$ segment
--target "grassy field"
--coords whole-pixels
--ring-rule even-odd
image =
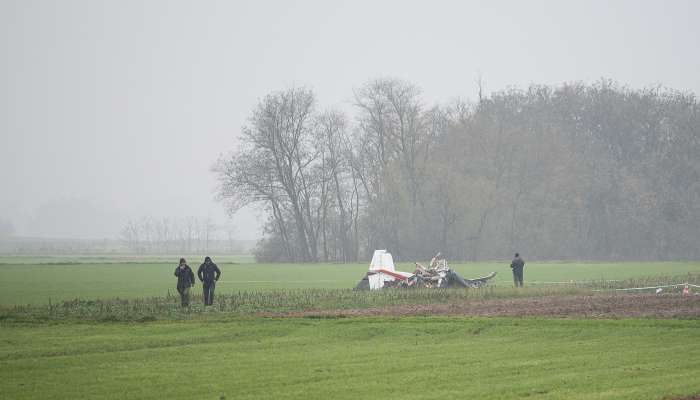
[[[165,398],[174,399],[351,399],[374,398],[397,399],[502,399],[506,398],[579,399],[660,399],[670,395],[688,395],[700,389],[700,321],[646,320],[581,320],[445,318],[404,318],[288,319],[262,318],[132,324],[100,324],[0,325],[0,393],[7,399],[75,399],[82,398],[127,399]]]
[[[155,257],[144,260],[139,258],[53,257],[32,258],[20,257],[0,257],[0,304],[40,304],[70,299],[127,298],[161,296],[175,292],[176,280],[173,273],[177,260],[169,260],[164,257]],[[243,257],[213,258],[222,269],[223,275],[216,289],[221,293],[282,289],[304,289],[308,288],[329,289],[352,288],[367,270],[367,264],[255,264]],[[559,263],[555,262],[529,262],[525,269],[526,284],[538,285],[556,282],[603,280],[615,280],[655,276],[677,276],[689,273],[700,273],[700,262]],[[466,278],[482,276],[492,271],[499,272],[494,283],[500,286],[511,286],[511,275],[506,261],[459,264],[450,265]],[[398,263],[397,269],[412,271],[414,265],[407,263]],[[190,264],[195,271],[200,260],[190,257]]]
[[[259,312],[381,308],[399,305],[443,305],[535,297],[540,303],[548,298],[589,295],[593,286],[604,280],[621,280],[619,284],[629,286],[655,279],[700,279],[700,262],[654,263],[527,263],[525,289],[512,290],[508,262],[453,264],[453,268],[466,277],[477,277],[494,270],[499,273],[494,286],[477,290],[404,290],[368,293],[349,291],[367,270],[367,264],[254,264],[242,257],[215,258],[224,272],[214,307],[204,308],[198,298],[190,309],[182,311],[175,296],[174,262],[167,257],[134,258],[90,257],[0,257],[0,398],[17,399],[194,399],[363,399],[519,399],[666,399],[700,393],[700,319],[594,319],[533,317],[397,316],[371,317],[309,314],[305,317],[262,317]],[[695,299],[669,294],[682,308],[691,305],[677,301]],[[412,264],[398,264],[398,269],[411,270]],[[653,297],[658,305],[664,305],[664,297]],[[581,285],[560,285],[573,280]],[[605,299],[603,310],[613,305]]]

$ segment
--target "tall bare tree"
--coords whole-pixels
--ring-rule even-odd
[[[316,177],[311,173],[318,154],[313,142],[312,117],[315,102],[313,93],[306,89],[292,89],[267,95],[255,109],[250,119],[250,125],[243,128],[242,149],[226,160],[222,160],[215,169],[219,174],[221,184],[220,195],[227,200],[230,207],[234,209],[246,204],[261,201],[266,202],[272,210],[281,234],[289,246],[292,234],[287,230],[284,219],[289,215],[293,218],[295,231],[294,235],[296,253],[301,261],[313,261],[317,259],[317,246],[312,207]]]

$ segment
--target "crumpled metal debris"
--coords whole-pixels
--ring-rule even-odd
[[[489,280],[496,276],[496,272],[492,272],[486,276],[473,279],[465,279],[449,267],[445,258],[439,252],[432,260],[427,268],[416,261],[416,268],[412,273],[395,270],[392,255],[384,250],[376,250],[374,254],[367,273],[359,283],[355,286],[355,290],[375,290],[387,288],[448,288],[453,287],[476,288],[486,285]]]

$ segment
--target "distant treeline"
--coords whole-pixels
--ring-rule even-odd
[[[161,255],[208,254],[212,255],[231,254],[250,254],[254,241],[235,239],[236,230],[234,226],[215,224],[210,218],[192,217],[143,217],[128,221],[121,231],[119,239],[79,239],[57,238],[23,237],[0,233],[0,254],[30,255],[91,254],[156,254]]]
[[[143,254],[191,254],[195,253],[238,254],[249,254],[250,248],[249,242],[235,239],[235,228],[231,226],[214,224],[210,218],[190,217],[177,217],[165,218],[144,217],[137,220],[130,220],[124,227],[121,232],[122,243],[130,253]]]
[[[255,241],[237,240],[232,242],[227,240],[213,239],[209,243],[191,247],[191,253],[184,252],[180,243],[169,243],[164,246],[159,245],[150,246],[146,243],[133,247],[128,246],[124,240],[116,239],[73,239],[18,237],[7,237],[0,237],[0,255],[29,255],[33,256],[80,255],[132,255],[136,254],[167,255],[178,257],[189,254],[213,255],[250,254]]]
[[[633,89],[605,80],[592,84],[574,83],[557,86],[534,85],[524,90],[510,89],[481,97],[474,104],[458,101],[429,107],[422,99],[418,86],[397,79],[380,79],[368,83],[354,92],[355,113],[352,119],[339,110],[322,110],[310,89],[291,89],[270,94],[251,112],[249,124],[242,129],[242,147],[216,164],[221,196],[231,210],[256,202],[269,211],[264,236],[256,248],[257,258],[268,261],[342,261],[367,260],[373,249],[387,248],[400,260],[424,260],[440,250],[450,259],[472,260],[510,257],[517,250],[530,259],[700,259],[700,106],[694,94],[659,88]]]

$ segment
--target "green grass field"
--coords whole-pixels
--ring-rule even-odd
[[[629,319],[416,317],[268,318],[253,314],[263,310],[352,307],[381,307],[385,305],[468,301],[479,298],[523,296],[564,296],[591,288],[560,285],[553,282],[647,279],[700,273],[700,262],[654,263],[527,263],[525,290],[512,290],[508,262],[456,264],[451,266],[466,277],[480,276],[492,271],[499,272],[494,289],[443,292],[405,291],[370,293],[335,290],[351,288],[366,272],[367,264],[340,265],[254,264],[244,258],[215,258],[224,272],[217,291],[226,302],[225,307],[204,309],[199,303],[183,314],[174,297],[164,298],[165,293],[175,293],[174,263],[166,257],[139,258],[87,257],[0,257],[0,399],[260,399],[358,399],[369,398],[396,399],[666,399],[700,393],[700,320]],[[46,303],[77,298],[83,302],[48,307]],[[411,264],[398,264],[399,269],[412,270]],[[119,297],[132,301],[99,300]],[[14,304],[34,304],[20,308]]]
[[[0,344],[0,393],[7,399],[67,399],[90,398],[113,399],[261,399],[354,399],[375,398],[398,399],[493,399],[516,398],[561,399],[660,399],[668,395],[688,395],[700,389],[700,321],[656,320],[583,320],[432,318],[403,318],[293,319],[213,319],[207,322],[161,322],[142,324],[92,324],[18,325],[3,326]]]
[[[167,262],[165,257],[146,259],[132,258],[126,261],[122,258],[68,257],[46,258],[5,257],[0,259],[0,304],[38,304],[69,299],[126,298],[162,296],[168,293],[175,293],[176,280],[173,273],[177,259]],[[367,264],[257,264],[248,262],[244,257],[229,258],[214,259],[224,272],[216,290],[222,293],[280,289],[322,288],[327,289],[352,288],[367,270]],[[525,270],[526,284],[545,284],[555,282],[626,279],[653,276],[677,276],[689,273],[700,273],[700,262],[559,263],[553,262],[541,263],[529,262]],[[494,283],[501,286],[511,286],[511,275],[507,262],[485,262],[450,265],[466,278],[486,275],[492,271],[499,272]],[[414,267],[408,263],[397,263],[397,269],[412,271]],[[196,272],[198,260],[189,263]]]

